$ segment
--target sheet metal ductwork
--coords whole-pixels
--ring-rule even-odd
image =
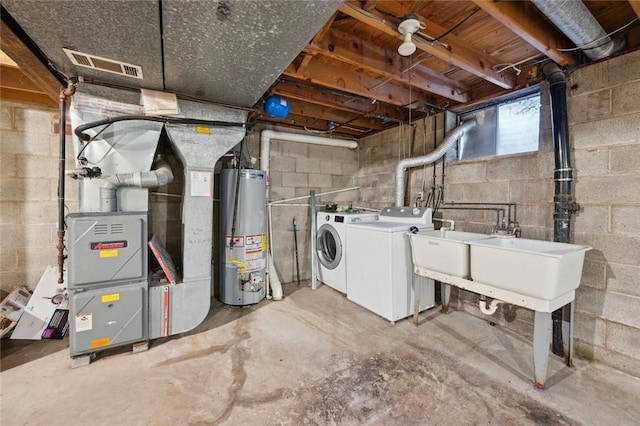
[[[622,49],[625,44],[625,38],[611,39],[589,11],[582,1],[568,0],[532,0],[535,6],[569,38],[574,43],[583,50],[584,54],[592,60],[603,59]]]

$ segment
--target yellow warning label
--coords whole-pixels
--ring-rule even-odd
[[[262,251],[266,251],[267,245],[267,236],[265,232],[263,235],[262,233]]]
[[[206,134],[210,134],[210,129],[209,127],[201,126],[196,126],[196,133]]]
[[[120,297],[120,294],[118,293],[113,293],[111,294],[106,294],[101,296],[101,302],[103,303],[107,303],[117,301],[119,301]]]
[[[106,337],[105,338],[97,339],[95,339],[90,342],[90,346],[91,348],[95,348],[107,346],[110,344],[110,338]]]
[[[109,258],[118,257],[119,254],[117,249],[113,249],[111,250],[100,250],[99,253],[99,257],[102,258]]]

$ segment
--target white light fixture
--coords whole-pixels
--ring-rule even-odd
[[[398,53],[403,56],[409,56],[413,54],[416,50],[416,45],[412,41],[412,35],[417,32],[420,28],[420,23],[417,18],[415,14],[410,14],[405,17],[398,27],[399,33],[404,35],[404,41],[398,48]]]

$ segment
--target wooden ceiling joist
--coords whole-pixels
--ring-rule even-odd
[[[330,107],[326,107],[308,102],[296,101],[290,103],[290,108],[289,112],[293,114],[306,116],[337,124],[348,122],[353,126],[359,127],[365,129],[383,130],[385,127],[380,119],[366,117],[364,113],[362,114],[345,113],[344,111],[335,110]]]
[[[424,90],[460,102],[468,102],[470,98],[468,94],[469,86],[449,78],[434,70],[420,65],[411,68],[411,60],[391,51],[386,50],[375,44],[338,30],[331,30],[320,40],[306,48],[309,53],[319,54],[339,60],[364,69],[368,72],[380,75],[387,79],[392,79],[414,87],[420,90]]]
[[[575,63],[575,59],[571,55],[557,50],[562,46],[566,46],[570,45],[569,41],[562,35],[551,25],[539,17],[537,14],[528,12],[527,8],[532,7],[529,3],[521,2],[499,1],[490,0],[471,0],[478,6],[491,16],[520,37],[540,52],[546,55],[560,65],[567,65]]]
[[[52,99],[58,101],[62,85],[50,71],[33,53],[29,48],[3,20],[1,24],[0,50],[4,52],[17,64],[25,75],[41,88],[42,92]]]
[[[493,68],[497,63],[492,58],[482,52],[475,51],[466,43],[449,33],[444,40],[449,45],[449,49],[442,46],[425,41],[415,36],[413,41],[417,48],[477,76],[506,89],[513,87],[514,83],[513,77],[509,75],[503,75],[497,72]],[[338,9],[343,13],[356,19],[376,29],[400,40],[404,37],[399,33],[395,25],[380,17],[373,17],[371,12],[367,12],[352,3],[345,3]],[[446,29],[418,15],[419,20],[426,24],[428,30],[438,34],[446,33]]]
[[[640,0],[629,0],[629,2],[637,17],[640,19]]]
[[[389,104],[406,107],[415,103],[420,97],[413,94],[407,89],[395,85],[390,83],[380,85],[385,82],[365,75],[360,73],[325,63],[317,59],[312,59],[303,74],[298,72],[298,66],[295,61],[286,68],[283,72],[284,75],[339,90],[358,95],[366,98],[379,100]]]
[[[272,93],[291,100],[299,100],[313,103],[338,110],[355,113],[364,114],[371,117],[384,118],[406,122],[408,119],[408,114],[406,109],[397,107],[389,106],[380,102],[373,103],[353,97],[349,97],[323,90],[303,86],[295,82],[280,82],[273,88]]]

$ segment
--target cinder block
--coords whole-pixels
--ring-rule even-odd
[[[53,242],[51,233],[53,224],[45,225],[35,225],[30,224],[26,225],[0,225],[0,234],[2,237],[0,240],[0,249],[5,250],[9,250],[13,248],[42,247],[51,246]]]
[[[295,159],[286,157],[272,157],[270,161],[270,171],[281,172],[295,172],[296,168],[296,163]]]
[[[538,160],[537,155],[526,154],[528,155],[521,155],[495,158],[486,162],[487,179],[491,181],[514,180],[529,179],[538,175],[537,170]]]
[[[582,205],[580,211],[575,214],[575,229],[581,232],[590,232],[607,233],[609,230],[609,206]],[[552,222],[550,226],[554,226]]]
[[[290,142],[282,142],[281,147],[281,152],[282,156],[288,157],[301,158],[309,158],[309,145],[304,143]]]
[[[0,138],[0,152],[8,153],[42,155],[49,155],[49,134],[45,133],[25,132],[14,130],[2,130],[2,138]]]
[[[607,266],[607,263],[599,261],[589,260],[585,260],[583,266],[582,275],[580,283],[580,286],[584,286],[604,290],[605,288],[605,270]]]
[[[373,146],[371,153],[371,158],[373,162],[378,161],[386,159],[391,157],[394,158],[398,158],[398,154],[399,152],[398,148],[395,144],[391,145],[390,143],[385,145]]]
[[[606,286],[608,291],[624,294],[636,297],[640,297],[640,266],[636,265],[628,265],[609,262],[607,263],[606,276]]]
[[[350,176],[334,175],[332,175],[332,184],[331,186],[338,189],[342,189],[349,188],[354,186],[354,178]]]
[[[567,86],[572,88],[571,92],[571,96],[576,96],[582,94],[591,92],[640,80],[640,52],[636,51],[626,55],[621,55],[605,61],[579,69],[572,73],[569,77]]]
[[[542,180],[538,179],[533,179],[531,180],[514,181],[506,182],[509,186],[510,192],[510,201],[516,203],[532,203],[545,202],[549,203],[553,201],[554,191],[553,179],[546,179]],[[494,181],[491,185],[495,185]]]
[[[447,165],[445,169],[445,183],[456,183],[479,182],[483,182],[487,180],[487,163],[483,162],[476,162],[474,163],[467,163],[458,165],[455,163]]]
[[[583,359],[592,360],[594,359],[594,346],[592,343],[581,340],[582,339],[574,339],[574,344],[575,354]]]
[[[16,177],[18,172],[18,155],[2,152],[0,152],[0,165],[1,163],[0,172],[0,178],[12,177]]]
[[[357,151],[353,149],[348,148],[336,147],[331,148],[331,158],[333,161],[348,162],[353,162],[357,161]]]
[[[500,182],[471,183],[447,185],[446,190],[446,201],[451,202],[507,202],[509,195],[509,182],[505,181],[498,181]]]
[[[59,171],[57,166],[59,166],[57,157],[35,155],[19,155],[16,160],[17,164],[17,173],[18,177],[39,178],[50,178],[57,179]]]
[[[640,157],[640,143],[628,146],[612,147],[611,150],[611,174],[631,174],[640,175],[640,170],[638,166],[638,160]]]
[[[593,349],[593,359],[598,361],[604,364],[631,375],[635,377],[640,377],[640,360],[599,346],[595,346]]]
[[[277,187],[281,187],[282,185],[282,172],[276,172],[270,171],[269,176],[269,181],[271,188]]]
[[[612,233],[640,235],[640,206],[614,206],[612,208]]]
[[[308,177],[308,181],[309,187],[313,188],[326,187],[330,187],[332,184],[332,175],[328,174],[313,173],[309,173]]]
[[[555,166],[555,160],[553,152],[540,152],[538,155],[538,177],[542,179],[549,179],[553,178],[554,174]]]
[[[300,173],[282,172],[282,183],[283,187],[308,187],[308,175],[305,173]]]
[[[319,173],[321,170],[321,166],[322,160],[317,158],[316,159],[298,158],[295,161],[295,171],[299,173]]]
[[[7,201],[0,201],[0,224],[15,224],[19,223],[20,214],[20,207],[21,203],[17,202]]]
[[[36,132],[48,134],[53,132],[53,125],[54,121],[53,116],[56,112],[56,110],[52,108],[40,108],[38,109],[29,107],[31,108],[14,108],[14,125],[17,130],[32,133]]]
[[[590,246],[594,248],[586,253],[586,259],[604,261],[632,265],[640,265],[640,236],[629,236],[609,234],[585,233],[580,233],[576,232],[574,238],[576,244],[581,244]]]
[[[23,248],[17,249],[18,259],[18,268],[27,272],[27,277],[29,281],[28,286],[35,286],[41,276],[47,265],[52,265],[57,264],[57,249],[53,246],[45,246],[47,247],[33,248]]]
[[[49,182],[41,179],[12,179],[4,179],[0,181],[0,198],[4,201],[36,201],[49,200],[50,194]]]
[[[3,276],[5,272],[14,272],[19,271],[18,266],[18,255],[17,248],[5,248],[0,251],[0,270]]]
[[[570,124],[585,122],[605,117],[611,113],[611,90],[608,89],[577,96],[573,96],[569,99],[568,112],[568,119]]]
[[[605,344],[605,322],[595,317],[576,313],[574,321],[574,333],[573,335],[574,339],[578,339],[593,345],[604,346]]]
[[[595,289],[588,287],[579,287],[576,291],[575,306],[576,313],[581,312],[589,316],[603,316],[606,293],[604,290]]]
[[[623,116],[616,116],[604,119],[591,121],[572,126],[571,138],[575,149],[591,147],[599,147],[613,145],[618,145],[634,143],[640,141],[640,114],[637,113]]]
[[[615,114],[627,114],[640,111],[640,80],[638,81],[613,88],[612,102],[613,112]]]
[[[640,298],[616,293],[608,292],[605,297],[603,312],[601,316],[602,318],[636,328],[640,328]]]
[[[23,224],[53,224],[57,223],[57,201],[30,201],[30,202],[17,203],[20,220],[18,221]]]
[[[355,176],[358,172],[358,163],[356,162],[343,162],[342,165],[342,173],[345,175]]]
[[[7,105],[4,101],[0,107],[0,129],[6,130],[10,130],[14,129],[13,118],[14,114],[14,110],[13,106]]]
[[[335,161],[321,161],[320,163],[321,169],[320,167],[320,172],[326,174],[331,174],[340,175],[343,173],[342,170],[342,163]]]
[[[581,177],[575,186],[575,197],[580,203],[591,204],[617,204],[622,202],[630,204],[640,204],[640,175],[625,176]]]
[[[548,203],[521,203],[516,206],[517,220],[521,226],[538,226],[542,227],[547,226],[553,226],[553,207]]]
[[[606,331],[606,347],[612,350],[634,358],[640,360],[640,329],[610,322],[607,324]]]
[[[13,272],[3,271],[0,275],[0,289],[5,292],[9,293],[15,288],[19,286],[25,286],[26,280],[26,275],[23,271],[19,271]]]
[[[272,187],[270,194],[270,201],[274,201],[291,198],[295,197],[295,187]]]
[[[603,149],[589,148],[587,149],[583,149],[575,150],[574,155],[574,159],[575,177],[582,176],[601,176],[609,174],[609,149]]]

